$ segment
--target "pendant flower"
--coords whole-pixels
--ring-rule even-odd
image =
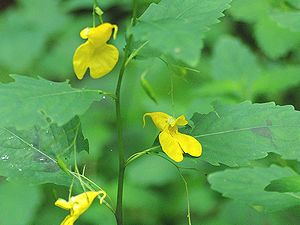
[[[110,38],[113,32],[113,37],[115,40],[118,28],[118,27],[109,23],[104,23],[96,27],[83,29],[80,33],[81,38],[88,40],[85,43],[80,45],[76,50],[73,57],[73,63],[74,71],[78,79],[83,79],[84,75],[89,67],[90,72],[90,76],[95,79],[99,78],[105,75],[111,71],[114,67],[118,61],[119,55],[118,49],[114,46],[106,43]]]
[[[60,225],[73,225],[80,215],[84,213],[90,206],[95,198],[100,194],[104,194],[103,195],[100,200],[101,205],[103,201],[107,194],[103,191],[97,191],[99,192],[93,191],[89,191],[70,198],[69,201],[67,201],[63,199],[58,199],[55,203],[55,205],[61,208],[66,210],[70,210],[70,215],[67,216]]]
[[[145,126],[145,117],[150,116],[152,120],[156,127],[160,129],[159,139],[162,149],[168,156],[170,158],[177,162],[183,161],[183,153],[186,153],[192,156],[197,157],[201,155],[202,151],[202,147],[200,143],[192,136],[180,133],[177,126],[185,126],[188,122],[183,115],[182,115],[176,119],[163,112],[153,112],[144,114],[143,120]]]

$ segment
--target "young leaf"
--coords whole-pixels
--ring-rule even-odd
[[[49,121],[56,123],[60,126],[66,123],[76,115],[83,114],[88,109],[92,102],[98,100],[100,92],[96,90],[73,89],[67,82],[59,83],[51,82],[42,78],[36,79],[24,76],[15,75],[11,75],[15,80],[15,82],[4,84],[0,84],[0,113],[3,119],[0,120],[0,127],[16,127],[19,129],[25,129],[34,126],[38,126],[47,127]]]
[[[76,117],[63,127],[52,124],[45,128],[40,128],[36,126],[27,130],[18,130],[11,128],[0,128],[0,175],[8,177],[11,180],[24,180],[28,183],[36,184],[47,183],[65,184],[68,185],[72,179],[72,177],[67,175],[60,167],[62,167],[56,162],[63,159],[68,166],[70,165],[70,158],[75,148],[77,152],[84,150],[88,151],[88,142],[84,138],[81,129],[79,118]]]
[[[163,0],[156,4],[152,3],[142,16],[138,18],[138,22],[132,30],[135,40],[143,42],[146,41],[150,41],[145,48],[150,47],[163,54],[172,56],[176,59],[182,60],[190,65],[195,65],[199,58],[202,45],[201,38],[211,25],[218,22],[218,18],[222,16],[222,12],[229,7],[230,0]]]
[[[194,136],[202,143],[203,149],[203,154],[202,158],[212,164],[217,165],[220,163],[230,166],[236,166],[248,164],[252,160],[263,158],[270,152],[281,154],[283,158],[300,160],[300,153],[299,149],[300,143],[300,113],[291,106],[277,106],[273,103],[253,104],[249,102],[244,102],[240,104],[223,106],[221,105],[215,105],[215,111],[205,115],[195,113],[192,119],[195,125],[191,133]]]
[[[152,87],[146,78],[145,78],[147,71],[146,71],[141,75],[140,80],[140,82],[143,89],[147,95],[151,100],[157,104],[158,104],[157,100],[156,99],[156,95]]]
[[[300,192],[300,176],[298,175],[296,176],[292,176],[281,178],[274,180],[272,180],[270,184],[265,188],[266,191],[277,192]]]
[[[208,180],[211,185],[212,189],[222,193],[226,197],[232,198],[234,199],[243,201],[254,206],[263,207],[264,210],[269,211],[274,211],[284,209],[296,205],[300,205],[300,200],[299,202],[300,195],[291,195],[283,193],[268,192],[263,189],[269,184],[271,180],[278,179],[283,177],[295,175],[295,173],[289,168],[282,168],[274,165],[268,168],[250,168],[232,169],[228,169],[224,171],[213,173],[208,176]]]

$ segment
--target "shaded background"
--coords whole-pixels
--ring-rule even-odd
[[[143,130],[142,117],[145,112],[162,111],[177,115],[185,114],[189,119],[194,112],[206,113],[212,111],[212,102],[237,103],[247,100],[258,102],[275,101],[279,105],[292,104],[299,110],[300,66],[300,33],[281,26],[273,20],[269,13],[273,10],[293,10],[300,6],[284,0],[233,0],[232,7],[227,11],[219,24],[214,25],[210,31],[206,33],[200,61],[195,68],[189,68],[180,61],[168,66],[160,59],[139,57],[131,63],[125,75],[122,98],[127,156],[151,146],[158,132],[150,122]],[[72,56],[77,46],[83,42],[79,36],[80,29],[92,25],[92,0],[20,0],[14,1],[0,0],[0,82],[10,82],[9,74],[19,74],[29,76],[39,76],[54,81],[62,81],[69,79],[73,86],[112,91],[115,87],[120,62],[111,74],[95,81],[87,76],[80,82],[76,79],[72,69]],[[186,224],[186,202],[184,185],[175,167],[166,161],[154,156],[145,156],[131,165],[126,172],[125,195],[125,222],[130,225],[176,225]],[[199,166],[202,172],[188,171],[184,172],[189,184],[193,224],[217,225],[242,224],[256,225],[281,224],[293,225],[300,224],[300,209],[296,207],[285,211],[270,213],[261,212],[258,207],[249,206],[241,202],[223,198],[220,194],[210,189],[206,179],[207,174],[225,168],[225,166],[214,167],[201,160]],[[104,96],[100,103],[95,103],[81,119],[84,133],[90,143],[90,154],[81,154],[81,161],[87,165],[87,174],[114,197],[116,188],[117,166],[116,128],[114,112],[114,102]],[[0,225],[48,225],[59,224],[67,212],[54,206],[57,196],[67,197],[68,188],[49,184],[36,187],[7,183],[4,178],[0,178]],[[124,43],[124,29],[129,22],[131,11],[131,0],[108,0],[98,2],[105,13],[103,20],[118,24],[120,30],[115,44],[122,54]],[[96,203],[75,223],[88,225],[99,224],[107,225],[115,224],[113,216],[105,207],[98,207]],[[146,71],[147,79],[152,86],[159,101],[157,105],[149,99],[140,84],[140,75]],[[277,155],[273,154],[254,163],[264,165],[285,163]],[[139,16],[150,3],[159,1],[139,0]],[[172,92],[175,98],[172,103]]]

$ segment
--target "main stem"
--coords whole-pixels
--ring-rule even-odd
[[[118,142],[119,164],[118,186],[117,200],[116,215],[117,224],[119,225],[123,225],[123,212],[122,208],[123,196],[123,185],[124,181],[125,163],[124,153],[123,134],[123,129],[121,113],[120,97],[121,87],[123,77],[126,67],[126,62],[128,58],[129,54],[129,49],[131,44],[132,38],[131,34],[127,41],[125,48],[124,58],[122,64],[119,74],[116,90],[115,92],[116,98],[115,102],[116,106],[117,131],[118,137]]]
[[[121,109],[120,98],[122,81],[126,67],[128,58],[129,58],[132,39],[132,35],[130,33],[130,35],[126,40],[126,44],[124,52],[124,57],[121,68],[119,73],[117,85],[115,93],[116,98],[115,102],[116,106],[116,114],[117,126],[118,142],[119,164],[118,186],[117,201],[116,211],[115,214],[117,222],[118,225],[123,225],[123,205],[122,207],[123,199],[123,191],[124,179],[124,175],[126,164],[124,155],[123,132],[123,124],[121,113]],[[133,12],[132,17],[131,26],[134,26],[136,22],[137,0],[133,0]]]

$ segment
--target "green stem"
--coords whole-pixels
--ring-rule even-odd
[[[117,204],[115,214],[118,225],[123,225],[123,193],[124,179],[125,167],[126,167],[124,154],[123,133],[123,128],[121,110],[121,89],[123,77],[126,69],[127,64],[126,63],[129,57],[130,53],[130,49],[133,38],[131,34],[126,40],[126,44],[124,52],[124,57],[119,74],[115,93],[116,117],[117,126],[118,142],[119,164],[118,184],[117,199]],[[136,16],[137,4],[136,0],[133,0],[133,14],[131,22],[131,26],[135,26],[134,25],[136,21]]]
[[[116,99],[115,98],[116,110],[117,130],[118,138],[118,142],[119,164],[118,186],[117,199],[116,216],[117,224],[119,225],[123,225],[123,211],[122,207],[123,197],[123,185],[124,181],[125,163],[124,153],[123,134],[123,129],[121,113],[120,95],[123,76],[126,68],[126,62],[128,58],[129,54],[129,51],[132,40],[132,35],[130,35],[126,44],[123,62],[120,70],[116,89],[115,93]]]
[[[155,152],[161,147],[159,146],[156,146],[149,148],[145,150],[134,154],[127,159],[125,167],[126,166],[127,166],[133,161],[139,158],[144,155],[149,154],[153,152]]]
[[[96,14],[95,10],[96,6],[97,5],[96,0],[94,0],[93,5],[92,18],[93,16],[93,27],[95,27],[95,20]]]
[[[189,197],[188,184],[180,169],[191,169],[189,168],[184,168],[177,165],[172,161],[167,158],[164,157],[160,155],[156,155],[166,160],[170,163],[175,166],[178,171],[181,178],[185,186],[185,189],[187,201],[187,213],[188,225],[192,225],[191,219],[190,204]]]
[[[96,21],[95,23],[96,14],[98,15],[99,21],[102,25],[103,23],[102,15],[101,15],[96,12],[96,8],[98,7],[99,8],[97,1],[98,0],[94,0],[93,3],[93,13],[92,11],[93,19],[93,27],[95,27]],[[102,11],[101,13],[103,13]]]

